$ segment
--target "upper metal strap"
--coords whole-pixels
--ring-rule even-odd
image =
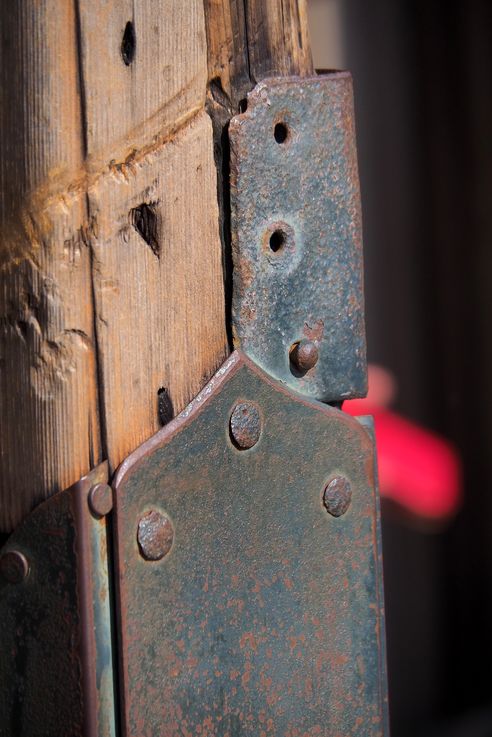
[[[233,118],[230,122],[232,239],[234,269],[233,290],[233,328],[236,345],[266,371],[295,390],[324,401],[333,401],[362,396],[366,393],[366,357],[363,300],[361,216],[355,140],[352,83],[349,73],[342,72],[311,78],[272,78],[261,82],[248,97],[246,112]]]

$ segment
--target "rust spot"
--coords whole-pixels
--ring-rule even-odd
[[[254,265],[251,261],[251,259],[238,255],[238,269],[240,276],[241,280],[240,287],[245,293],[249,288],[254,280],[256,274]]]
[[[240,641],[240,645],[241,649],[245,649],[247,647],[256,653],[258,647],[256,639],[252,632],[246,632],[241,636]]]
[[[318,318],[314,323],[312,327],[307,323],[304,324],[303,332],[305,336],[308,340],[320,342],[322,338],[324,331],[324,321]]]

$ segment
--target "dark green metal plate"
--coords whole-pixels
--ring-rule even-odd
[[[235,344],[268,373],[302,394],[328,402],[365,395],[367,389],[362,266],[362,232],[351,76],[347,71],[309,78],[276,78],[263,80],[248,96],[246,112],[232,119],[229,128],[231,155],[231,231],[234,268],[232,313]],[[300,373],[290,362],[291,346],[306,338],[315,343],[319,353],[317,364]]]
[[[382,643],[384,639],[378,517],[372,438],[362,425],[340,411],[297,396],[270,379],[241,354],[235,352],[186,411],[127,459],[117,474],[115,485],[115,522],[124,734],[151,737],[306,737],[375,737],[386,733],[386,689]],[[230,416],[238,403],[254,403],[260,418],[260,438],[247,451],[237,448],[230,435]],[[342,517],[330,516],[323,503],[323,492],[330,479],[343,477],[352,489],[351,505]],[[160,540],[150,521],[167,518],[165,534]],[[168,553],[158,560],[145,559],[143,550],[155,555],[160,543]],[[139,524],[143,519],[146,537],[139,542]],[[248,442],[256,440],[255,432],[247,434]],[[175,536],[170,547],[171,525]]]
[[[87,496],[92,485],[107,481],[108,468],[105,462],[70,488],[55,495],[37,507],[14,532],[0,552],[2,562],[9,555],[21,555],[28,565],[30,571],[21,581],[11,582],[0,575],[0,633],[2,654],[0,658],[0,736],[8,737],[115,737],[115,719],[110,611],[105,520],[94,518],[89,511]]]

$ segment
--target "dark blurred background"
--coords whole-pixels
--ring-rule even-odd
[[[425,0],[310,0],[310,26],[317,68],[350,68],[354,79],[365,242],[366,300],[369,359],[390,369],[399,383],[395,408],[402,414],[453,441],[462,459],[464,500],[454,518],[431,530],[383,505],[383,531],[391,721],[393,737],[492,737],[492,350],[490,332],[492,309],[492,0]]]

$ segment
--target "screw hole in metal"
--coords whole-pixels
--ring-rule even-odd
[[[125,27],[121,45],[121,52],[122,58],[126,66],[129,66],[134,60],[136,49],[136,36],[134,26],[132,21],[128,21]]]
[[[295,233],[293,227],[288,223],[282,220],[273,220],[264,231],[261,243],[262,252],[272,267],[282,269],[290,269],[295,267],[299,255],[296,251]]]
[[[282,122],[278,122],[274,128],[274,138],[278,144],[282,144],[286,142],[289,136],[289,130],[287,125]]]
[[[271,234],[269,241],[269,246],[271,251],[275,253],[279,252],[284,248],[286,241],[286,234],[282,230],[278,229]]]

